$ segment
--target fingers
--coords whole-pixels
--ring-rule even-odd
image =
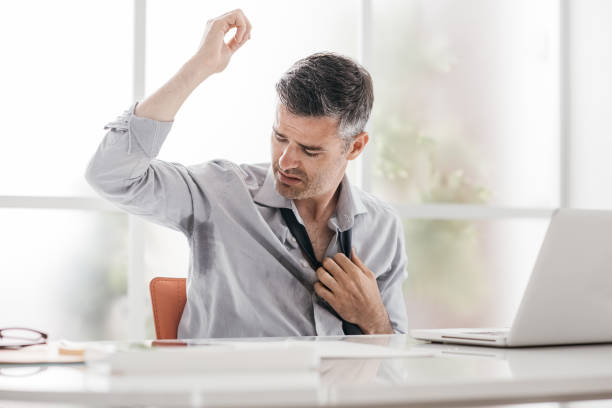
[[[329,272],[336,281],[342,285],[345,283],[348,277],[347,273],[334,259],[330,258],[325,258],[322,263],[323,267],[328,272]]]
[[[352,248],[351,255],[352,260],[348,259],[343,253],[338,253],[334,255],[334,260],[348,275],[354,276],[360,272],[370,277],[375,276],[363,263],[357,256],[354,248]]]
[[[359,267],[359,269],[360,269],[365,272],[369,270],[358,257],[356,253],[354,246],[351,251],[351,258],[353,263]]]
[[[354,279],[357,277],[361,270],[350,260],[342,253],[336,253],[333,257],[334,262],[344,271],[346,275]]]
[[[237,43],[243,43],[245,39],[245,34],[247,30],[246,16],[240,11],[236,11],[235,13],[231,14],[228,18],[227,22],[229,26],[226,32],[230,29],[234,27],[237,29],[234,38]]]
[[[338,283],[333,276],[329,273],[322,267],[321,267],[316,270],[317,277],[322,284],[328,288],[332,292],[337,294],[339,287]]]
[[[251,34],[252,26],[250,22],[247,17],[243,14],[246,25],[246,29],[244,35],[241,39],[241,43],[243,43],[250,39],[251,38]]]
[[[233,51],[231,52],[235,52],[243,45],[237,41],[235,37],[228,42],[228,47]]]
[[[218,21],[224,34],[233,28],[236,28],[236,32],[231,40],[229,41],[228,45],[234,52],[238,49],[250,38],[251,24],[248,19],[240,9],[237,9],[223,15],[218,18]]]
[[[314,287],[315,293],[333,307],[333,305],[335,298],[333,294],[330,290],[326,288],[319,282],[315,282]]]

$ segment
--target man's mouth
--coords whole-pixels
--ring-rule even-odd
[[[279,180],[284,184],[293,185],[297,184],[301,182],[301,179],[293,176],[288,175],[279,170],[277,170],[279,176]]]

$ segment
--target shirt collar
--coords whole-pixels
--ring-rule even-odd
[[[274,173],[271,165],[267,172],[266,177],[262,186],[254,197],[254,201],[259,204],[270,207],[277,208],[292,208],[292,204],[291,200],[283,196],[276,191]]]
[[[367,213],[367,210],[355,188],[351,184],[348,178],[345,174],[341,182],[341,189],[337,204],[335,215],[337,219],[338,225],[340,230],[343,231],[347,230],[353,227],[355,217],[360,214]]]
[[[335,213],[330,219],[330,223],[335,224],[339,227],[340,231],[344,231],[353,227],[355,216],[368,212],[366,208],[358,194],[350,183],[345,173],[341,183],[341,189]],[[253,198],[255,202],[262,205],[275,208],[289,208],[293,210],[298,220],[303,224],[302,220],[297,211],[293,201],[283,196],[277,192],[275,185],[275,180],[272,166],[270,166],[266,175],[263,185]]]

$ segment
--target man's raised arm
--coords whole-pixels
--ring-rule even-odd
[[[170,130],[174,116],[191,92],[209,76],[224,69],[234,53],[249,39],[251,26],[241,10],[236,10],[208,21],[199,49],[167,83],[143,102],[127,111],[115,121],[105,125],[108,131],[88,165],[85,176],[90,185],[102,196],[130,213],[143,216],[154,222],[182,231],[189,236],[192,230],[194,217],[194,194],[207,194],[196,186],[187,168],[177,163],[170,163],[155,159]],[[199,215],[205,218],[209,213],[206,204],[209,200],[201,196],[197,201]],[[235,26],[237,32],[226,45],[223,37]]]
[[[175,115],[186,99],[197,86],[212,74],[223,71],[228,64],[231,57],[250,37],[251,25],[242,11],[238,9],[208,21],[199,49],[170,80],[157,91],[137,106],[135,113],[137,116],[144,117],[160,121],[172,121]],[[227,44],[224,41],[224,37],[232,28],[236,28],[235,34]]]

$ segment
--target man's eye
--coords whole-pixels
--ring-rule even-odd
[[[311,153],[307,151],[304,151],[305,154],[310,157],[315,157],[319,155],[319,153]]]
[[[275,135],[275,138],[280,142],[285,142],[286,140],[287,139],[278,135]]]

